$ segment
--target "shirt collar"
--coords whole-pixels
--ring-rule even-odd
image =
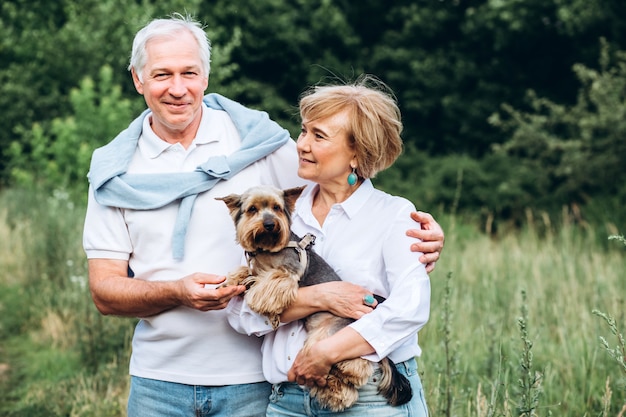
[[[374,191],[373,185],[370,179],[365,179],[364,181],[351,196],[339,205],[350,218],[354,217],[359,211],[365,207],[367,201]]]
[[[374,191],[375,189],[370,179],[366,179],[350,197],[341,203],[336,204],[334,207],[338,207],[345,212],[349,219],[353,217],[365,206],[367,201]],[[296,206],[295,213],[304,219],[309,219],[312,215],[311,209],[313,201],[313,197],[317,192],[319,188],[319,184],[307,187],[304,191],[302,195],[298,200]]]
[[[178,144],[171,144],[163,140],[155,134],[151,127],[151,121],[152,113],[150,113],[143,119],[143,126],[141,136],[141,147],[146,156],[153,159],[156,158],[168,149],[174,146],[181,146]],[[217,123],[212,123],[214,109],[210,109],[203,101],[202,106],[202,115],[200,124],[198,130],[197,136],[191,144],[200,145],[219,141],[222,136],[221,134],[222,130]],[[217,133],[214,128],[218,128]],[[206,133],[211,132],[211,134]]]

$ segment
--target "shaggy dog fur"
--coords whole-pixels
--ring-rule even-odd
[[[281,313],[294,302],[299,287],[340,280],[338,276],[326,262],[310,248],[315,238],[310,234],[301,239],[290,230],[292,213],[296,202],[304,187],[281,190],[268,186],[252,187],[241,195],[233,194],[217,199],[225,202],[236,227],[236,239],[246,252],[249,264],[231,272],[223,286],[244,284],[247,288],[244,298],[251,309],[268,317],[274,329],[278,327]],[[325,387],[313,387],[310,392],[323,406],[333,411],[341,411],[353,405],[358,398],[358,388],[366,383],[374,371],[373,363],[362,358],[341,361],[332,367]],[[381,374],[378,390],[393,406],[406,403],[411,399],[412,393],[409,381],[398,371],[392,361],[386,358],[379,362]],[[303,349],[307,349],[316,342],[326,338],[351,323],[352,319],[341,318],[326,312],[319,312],[308,317],[305,322],[308,335]]]

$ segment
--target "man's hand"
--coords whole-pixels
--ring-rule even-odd
[[[429,273],[433,271],[443,249],[445,237],[443,230],[430,214],[418,211],[411,213],[411,218],[415,221],[421,224],[421,229],[412,229],[407,231],[407,235],[422,240],[415,243],[410,247],[413,252],[421,252],[424,254],[420,257],[420,261],[426,265],[426,271]]]
[[[217,285],[225,282],[225,277],[212,274],[200,273],[195,273],[180,279],[179,298],[182,304],[201,311],[218,310],[226,307],[231,298],[241,294],[245,291],[246,287],[242,285],[231,286],[216,288]]]
[[[88,260],[90,290],[95,305],[102,314],[130,317],[149,317],[182,305],[202,311],[221,309],[225,308],[229,300],[245,291],[245,286],[232,286],[218,289],[214,288],[224,281],[226,277],[213,274],[195,273],[182,278],[170,281],[147,281],[128,277],[128,261],[108,259],[92,259]]]

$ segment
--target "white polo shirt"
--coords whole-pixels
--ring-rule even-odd
[[[304,184],[297,176],[297,155],[294,141],[290,141],[277,151],[246,168],[231,179],[219,182],[214,188],[199,195],[195,202],[187,230],[184,259],[176,262],[172,256],[172,235],[178,208],[178,202],[153,210],[134,210],[105,207],[96,202],[90,189],[84,233],[84,248],[88,258],[101,258],[127,260],[137,279],[150,281],[175,280],[196,272],[203,272],[224,275],[243,263],[242,249],[235,241],[234,225],[224,202],[214,199],[233,193],[241,193],[253,185],[271,184],[283,189]],[[229,324],[224,310],[203,312],[185,307],[180,307],[139,321],[133,338],[130,375],[173,382],[200,385],[227,385],[263,381],[260,350],[261,339],[236,333]],[[127,173],[159,173],[192,171],[211,156],[229,154],[240,147],[240,137],[227,113],[204,106],[198,135],[187,150],[179,144],[169,144],[157,137],[149,126],[150,115],[144,119],[143,132]]]
[[[416,240],[406,235],[406,231],[418,227],[409,216],[415,209],[414,205],[406,199],[390,195],[374,188],[370,180],[366,180],[347,200],[332,207],[321,227],[311,212],[312,200],[318,186],[307,187],[297,203],[293,221],[292,231],[301,236],[309,232],[316,236],[314,250],[324,258],[343,280],[360,285],[374,293],[385,297],[386,301],[351,325],[358,333],[374,347],[375,353],[363,357],[376,362],[387,356],[396,363],[421,355],[416,333],[428,322],[430,307],[430,282],[424,265],[419,262],[419,254],[410,251],[410,247]],[[301,320],[283,325],[273,332],[264,317],[250,311],[246,304],[239,298],[231,301],[228,307],[229,321],[238,331],[249,334],[265,335],[263,345],[263,368],[266,379],[273,384],[287,381],[287,374],[304,342],[306,333]]]

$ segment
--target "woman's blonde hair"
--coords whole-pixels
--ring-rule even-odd
[[[372,178],[379,172],[391,166],[402,152],[403,146],[401,136],[402,128],[401,115],[395,96],[389,87],[377,78],[371,75],[363,75],[352,83],[341,85],[329,85],[312,87],[302,95],[299,103],[301,119],[309,121],[322,119],[344,111],[348,111],[348,122],[345,128],[351,145],[355,151],[358,165],[356,170],[359,177],[366,178]]]

